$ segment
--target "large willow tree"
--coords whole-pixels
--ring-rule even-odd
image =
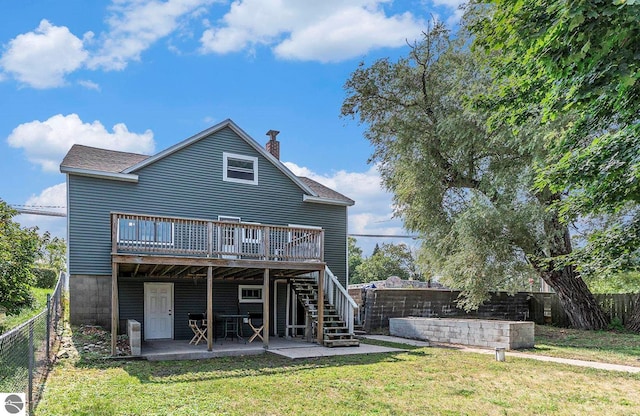
[[[488,291],[497,287],[508,289],[535,275],[549,284],[557,293],[573,325],[585,329],[600,329],[607,325],[606,319],[588,288],[566,257],[572,250],[569,230],[552,207],[562,196],[548,189],[534,190],[534,164],[547,160],[542,137],[547,133],[531,122],[520,127],[516,136],[511,129],[494,129],[490,134],[485,127],[488,115],[468,108],[465,99],[486,93],[492,81],[479,58],[470,52],[462,38],[453,39],[443,26],[436,23],[420,42],[414,44],[408,56],[395,62],[383,58],[368,66],[361,64],[346,82],[346,96],[342,109],[343,116],[353,117],[366,126],[365,136],[375,148],[370,162],[378,164],[385,187],[394,194],[397,215],[401,216],[409,229],[420,232],[423,239],[421,258],[450,285],[462,289],[464,307],[473,308],[487,298]]]

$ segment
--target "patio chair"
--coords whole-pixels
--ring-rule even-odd
[[[248,342],[250,343],[257,337],[264,341],[262,333],[264,326],[263,313],[248,313],[248,317],[247,322],[253,331],[253,335],[249,338]]]
[[[189,313],[188,316],[189,327],[193,330],[194,335],[189,344],[198,345],[199,342],[206,338],[207,330],[207,323],[204,314],[197,314]]]

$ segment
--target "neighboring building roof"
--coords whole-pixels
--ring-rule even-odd
[[[350,206],[354,204],[353,200],[319,183],[308,178],[295,176],[286,166],[267,151],[232,121],[228,119],[152,156],[110,150],[81,145],[73,145],[63,160],[60,166],[61,172],[88,176],[109,178],[117,180],[132,181],[137,181],[136,171],[226,127],[230,128],[251,146],[273,164],[302,189],[305,193],[303,200],[310,202]]]
[[[424,288],[437,289],[447,289],[443,285],[436,281],[425,282],[414,280],[404,280],[397,276],[391,276],[385,280],[373,281],[365,283],[355,284],[351,284],[347,287],[350,289],[372,289],[407,288],[419,288],[426,289]]]

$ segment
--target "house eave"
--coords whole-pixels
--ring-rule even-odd
[[[307,202],[314,203],[329,205],[346,206],[353,206],[355,202],[351,201],[344,201],[326,198],[319,197],[310,195],[303,195],[303,202]]]
[[[288,177],[307,194],[317,196],[313,190],[305,184],[295,175],[279,160],[267,151],[230,119],[228,119],[203,131],[140,162],[124,170],[122,173],[129,174],[157,161],[204,138],[221,130],[227,126],[232,130],[254,149],[273,164],[277,168]]]
[[[60,171],[63,173],[75,175],[80,176],[90,177],[120,181],[138,183],[138,175],[125,173],[107,172],[87,169],[68,167],[61,166]]]

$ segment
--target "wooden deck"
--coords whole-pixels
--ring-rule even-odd
[[[216,279],[253,279],[261,277],[265,269],[273,270],[277,276],[290,277],[324,269],[324,230],[317,228],[293,227],[236,222],[122,213],[112,213],[112,261],[118,264],[121,277],[207,277],[207,268],[211,267]]]
[[[206,278],[208,328],[213,326],[213,279],[240,279],[262,280],[263,296],[269,300],[270,278],[275,277],[292,277],[317,271],[318,292],[317,305],[324,305],[325,268],[324,255],[324,232],[321,228],[281,226],[239,222],[229,217],[227,221],[113,212],[111,216],[112,258],[111,315],[112,339],[112,355],[116,350],[117,331],[119,320],[118,277],[138,277],[144,279],[153,279],[165,277]],[[270,330],[269,313],[270,302],[263,302],[264,329],[263,347],[268,347]],[[319,308],[317,315],[318,326],[322,329],[324,320],[324,308]],[[212,333],[207,332],[207,351],[212,351],[213,342]],[[317,331],[317,343],[323,344],[323,331]]]

